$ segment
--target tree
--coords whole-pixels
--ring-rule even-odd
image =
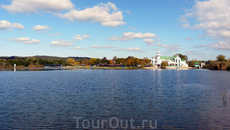
[[[146,57],[144,57],[142,61],[146,63],[147,64],[151,63],[150,62],[150,60]]]
[[[104,58],[100,61],[104,64],[106,63],[109,64],[110,63],[109,60],[106,59],[106,57],[102,57]]]
[[[117,58],[115,62],[117,63],[115,64],[120,64],[123,59],[124,58],[119,58],[118,59]]]
[[[65,65],[65,61],[61,58],[57,60],[57,64]]]
[[[145,67],[146,65],[146,64],[143,60],[141,63],[141,67]]]
[[[116,61],[118,59],[115,55],[113,58],[113,61]]]
[[[226,61],[228,60],[226,60],[224,55],[219,55],[215,58],[217,58],[217,61],[223,61],[221,62]]]
[[[96,65],[102,62],[101,61],[101,60],[97,58],[96,62],[95,63]]]
[[[168,66],[168,61],[162,61],[161,66],[164,67]]]
[[[72,58],[68,58],[67,61],[68,65],[73,66],[74,66],[75,60]]]
[[[91,58],[89,61],[90,64],[92,65],[96,65],[97,59],[98,58]]]
[[[126,63],[127,66],[131,66],[133,62],[133,59],[128,59]]]
[[[194,67],[196,62],[198,62],[200,66],[200,62],[197,61],[199,60],[194,59],[192,60],[187,62],[189,67]]]
[[[88,65],[90,64],[89,59],[85,59],[81,62],[83,63],[81,64]]]
[[[109,60],[110,63],[108,64],[112,64],[110,65],[114,64],[114,61],[113,60]]]
[[[76,61],[74,64],[75,66],[79,66],[80,64],[80,63]]]
[[[181,59],[182,60],[186,60],[187,62],[188,58],[187,55],[185,55],[178,53],[180,54],[178,54]],[[174,56],[175,56],[175,55],[174,54]]]
[[[140,64],[140,62],[138,58],[134,58],[133,61],[133,65],[136,66],[139,64]]]

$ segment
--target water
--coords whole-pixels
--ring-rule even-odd
[[[123,121],[134,119],[134,126],[142,126],[142,120],[157,122],[157,128],[162,129],[230,129],[230,104],[229,100],[230,92],[230,73],[226,71],[192,70],[55,70],[51,71],[0,71],[0,129],[77,129],[77,122],[76,118],[81,117],[78,122],[79,128],[83,127],[83,122],[85,123],[85,127],[89,123],[92,130],[92,123],[83,121],[84,120],[91,121],[101,120],[118,119]],[[222,98],[226,88],[227,92],[227,101],[224,105]],[[103,128],[111,128],[109,123],[105,123]],[[116,120],[113,120],[112,125],[116,126]],[[148,129],[148,122],[143,128]],[[131,128],[130,122],[127,128]],[[118,129],[121,129],[120,124]]]

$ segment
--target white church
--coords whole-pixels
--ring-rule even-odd
[[[161,53],[159,51],[159,49],[155,57],[152,57],[151,62],[153,65],[154,66],[161,66],[162,61],[167,61],[169,66],[173,66],[184,67],[188,67],[188,65],[185,60],[181,60],[181,57],[180,59],[179,55],[176,54],[174,58],[174,56],[169,57],[171,56],[161,56]]]

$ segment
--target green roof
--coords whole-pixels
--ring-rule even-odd
[[[183,61],[187,61],[185,60],[180,60]]]
[[[171,60],[173,60],[177,57],[169,56],[161,56],[160,59]]]

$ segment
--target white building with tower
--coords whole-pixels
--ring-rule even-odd
[[[167,61],[169,66],[173,66],[184,67],[188,67],[188,63],[187,65],[186,60],[181,60],[181,57],[180,59],[179,55],[176,54],[175,56],[161,56],[161,54],[159,50],[158,51],[156,55],[156,56],[151,58],[151,62],[153,65],[154,66],[161,66],[162,61]]]

